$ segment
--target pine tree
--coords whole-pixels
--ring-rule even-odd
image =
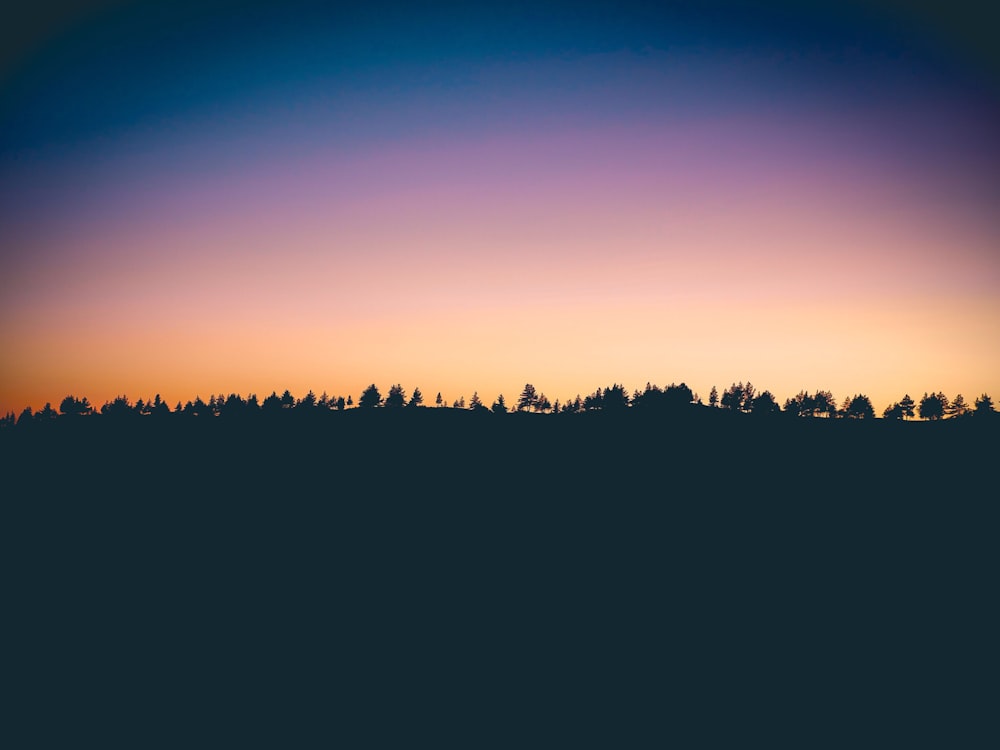
[[[937,420],[942,419],[947,408],[947,401],[939,396],[944,394],[925,393],[920,402],[918,409],[919,415],[922,419],[933,420]]]
[[[493,412],[498,414],[502,414],[507,412],[507,408],[504,397],[501,393],[493,404],[491,408]]]
[[[400,384],[395,384],[391,386],[387,396],[383,405],[387,408],[403,408],[406,404],[406,395],[404,389]]]
[[[899,403],[902,412],[903,418],[913,418],[915,415],[915,402],[907,393]]]
[[[865,395],[859,394],[852,398],[845,412],[846,417],[858,419],[872,419],[875,415],[874,410],[869,398]]]
[[[889,419],[902,420],[904,417],[903,409],[900,403],[896,402],[889,406],[884,410],[882,415],[884,419]]]
[[[35,414],[35,419],[38,421],[48,421],[55,420],[58,415],[57,411],[52,406],[50,402],[46,402],[42,410]]]
[[[991,398],[988,394],[984,393],[975,401],[975,416],[982,416],[994,413],[994,406]]]
[[[740,411],[744,402],[745,390],[741,381],[739,384],[734,383],[728,388],[723,393],[720,400],[721,407],[733,411]]]
[[[359,408],[374,408],[380,406],[382,402],[382,398],[380,393],[374,383],[373,383],[363,391],[358,403]]]
[[[531,384],[527,382],[517,403],[516,407],[518,411],[523,411],[527,409],[531,409],[537,401],[538,397],[535,387]]]
[[[949,417],[961,417],[965,415],[970,411],[962,395],[963,394],[958,394],[952,402],[948,410]]]
[[[846,417],[848,414],[849,408],[852,400],[851,397],[845,397],[845,398],[840,409],[837,413],[837,416],[842,417]]]
[[[423,403],[423,397],[419,387],[416,387],[412,395],[408,404],[408,407],[412,407],[415,408],[421,406]]]

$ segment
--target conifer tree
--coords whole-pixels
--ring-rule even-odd
[[[961,417],[968,413],[969,409],[962,394],[958,394],[952,402],[948,410],[949,417]]]
[[[995,413],[994,410],[994,406],[991,398],[988,394],[984,393],[975,401],[975,410],[974,412],[976,416],[982,416]]]
[[[522,392],[517,403],[517,411],[522,411],[533,408],[537,401],[538,397],[535,387],[531,384],[527,383]]]
[[[400,384],[395,384],[390,387],[388,394],[385,399],[384,404],[385,408],[403,408],[406,404],[406,396],[405,391]]]
[[[373,383],[363,391],[358,403],[359,408],[374,408],[380,406],[382,403],[382,397],[374,383]]]
[[[934,421],[939,420],[943,418],[948,408],[948,402],[942,393],[925,393],[919,404],[918,411],[921,418]]]
[[[915,401],[906,393],[899,403],[903,418],[913,418],[915,415]]]

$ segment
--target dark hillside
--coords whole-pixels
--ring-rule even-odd
[[[988,642],[996,552],[995,425],[968,420],[933,424],[806,419],[765,421],[698,409],[672,418],[639,414],[497,415],[430,409],[416,412],[348,411],[319,420],[133,420],[70,419],[3,433],[4,516],[16,644],[31,666],[17,673],[30,705],[66,705],[86,737],[119,715],[154,716],[150,702],[168,701],[184,714],[208,710],[216,722],[246,722],[263,736],[288,739],[296,730],[245,709],[250,705],[330,711],[384,739],[394,734],[383,713],[390,710],[415,736],[475,740],[502,714],[537,718],[554,741],[567,723],[599,738],[640,740],[667,708],[716,740],[737,734],[801,741],[821,735],[846,737],[863,721],[889,741],[903,724],[926,737],[955,738],[978,697],[970,682]],[[508,738],[509,722],[489,736]]]

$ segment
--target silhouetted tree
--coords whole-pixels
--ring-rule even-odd
[[[524,388],[520,396],[516,406],[517,411],[522,411],[533,408],[538,398],[537,392],[533,384],[527,383]]]
[[[31,407],[27,406],[22,411],[17,420],[17,426],[21,427],[29,425],[33,422],[33,412]]]
[[[544,413],[549,411],[553,407],[547,396],[543,393],[540,393],[535,403],[534,408],[536,412]]]
[[[633,396],[631,402],[633,407],[641,409],[664,409],[676,410],[687,406],[693,402],[695,397],[690,388],[684,382],[679,385],[672,383],[662,390],[654,384],[647,383],[645,388],[641,393],[637,391]]]
[[[273,414],[281,411],[282,407],[281,399],[274,390],[270,395],[265,398],[262,404],[262,411],[268,414]]]
[[[904,420],[904,410],[899,402],[895,402],[884,410],[882,415],[884,419]]]
[[[790,416],[805,416],[804,402],[807,394],[801,391],[796,396],[786,399],[783,406],[783,411]]]
[[[673,409],[680,409],[688,406],[695,401],[695,396],[690,388],[683,382],[679,385],[672,383],[663,390],[663,400],[666,407]]]
[[[388,394],[385,399],[384,406],[391,409],[396,408],[403,408],[406,404],[406,396],[405,391],[400,384],[395,384],[390,387]]]
[[[375,408],[381,405],[382,401],[382,397],[374,383],[364,390],[358,402],[358,408]]]
[[[93,409],[87,398],[77,399],[73,395],[69,395],[64,398],[60,404],[59,410],[63,415],[72,416],[87,415],[92,413]]]
[[[228,418],[238,418],[243,416],[248,412],[247,403],[238,393],[230,393],[224,400],[220,397],[216,399],[216,405],[218,413]]]
[[[501,393],[493,404],[492,403],[491,410],[492,412],[498,414],[504,414],[507,412],[507,408],[504,397]]]
[[[408,406],[414,408],[421,406],[423,403],[423,397],[419,387],[416,387],[409,401]]]
[[[601,410],[603,407],[603,392],[599,387],[595,392],[585,397],[582,402],[583,410],[588,411],[592,411]]]
[[[354,403],[351,395],[349,393],[346,403],[347,407],[350,407],[354,405]]]
[[[753,390],[749,383],[745,387],[741,381],[739,384],[734,383],[722,393],[720,403],[723,408],[733,411],[740,411],[749,410],[751,401],[753,397]]]
[[[169,406],[161,397],[158,392],[155,396],[150,410],[152,415],[158,417],[162,417],[170,414],[170,410]]]
[[[336,400],[335,407],[338,411],[343,411],[346,406],[352,403],[352,402],[349,396],[346,402],[343,396],[339,396]]]
[[[472,410],[476,410],[480,409],[485,408],[481,400],[478,396],[478,392],[474,390],[474,393],[470,401],[469,408]]]
[[[875,415],[874,409],[869,399],[866,395],[860,394],[854,396],[850,401],[844,415],[849,418],[860,419],[874,419]]]
[[[791,414],[802,417],[813,417],[822,415],[828,417],[837,416],[837,411],[834,396],[830,391],[818,390],[814,396],[807,391],[801,391],[792,398],[785,401],[784,408],[785,412]],[[851,399],[845,399],[844,406],[845,411],[849,404]]]
[[[813,416],[817,416],[836,417],[836,403],[835,398],[831,391],[825,390],[818,390],[813,397],[812,410]]]
[[[602,401],[601,408],[606,411],[622,411],[628,408],[630,404],[630,398],[624,386],[616,383],[610,387],[606,387],[602,395]]]
[[[815,396],[809,394],[809,391],[799,391],[794,398],[786,399],[784,408],[786,413],[801,417],[808,417],[825,416],[830,417],[837,416],[837,403],[830,391],[817,391]],[[845,411],[852,400],[845,398],[843,407]]]
[[[757,416],[776,414],[780,412],[780,408],[771,391],[766,390],[754,397],[751,403],[751,413]]]
[[[975,401],[975,407],[974,414],[977,416],[991,415],[995,413],[994,406],[991,398],[988,394],[984,393]]]
[[[898,402],[904,419],[915,417],[915,403],[908,393]]]
[[[306,395],[295,404],[295,408],[300,409],[303,411],[310,411],[317,406],[317,399],[313,391],[310,389]]]
[[[295,399],[287,388],[280,397],[280,403],[282,408],[288,410],[293,408],[295,404]]]
[[[836,411],[836,416],[841,417],[847,417],[851,402],[852,402],[852,397],[846,396],[839,410]]]
[[[46,402],[42,410],[36,413],[35,416],[36,421],[45,422],[53,421],[58,418],[58,413],[52,406],[50,402]]]
[[[919,416],[923,419],[931,420],[935,421],[943,418],[948,407],[948,403],[943,393],[933,393],[929,394],[925,393],[919,404]]]
[[[631,405],[636,408],[648,409],[663,405],[662,404],[663,391],[657,386],[647,381],[644,390],[640,392],[639,389],[634,389],[631,399]]]
[[[125,417],[133,414],[133,407],[126,395],[120,395],[110,402],[106,402],[100,409],[102,415],[113,417]]]
[[[441,392],[438,392],[435,401],[436,406],[440,408],[444,405],[444,403]]]
[[[709,406],[713,408],[717,407],[719,402],[719,396],[718,391],[715,385],[713,385],[710,392],[709,399]]]
[[[958,394],[951,403],[947,411],[949,418],[962,417],[969,413],[969,409],[962,394]]]

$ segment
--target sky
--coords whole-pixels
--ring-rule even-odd
[[[427,400],[504,396],[511,404],[528,381],[554,401],[620,382],[630,389],[684,381],[706,401],[711,387],[749,381],[783,400],[802,390],[869,395],[878,412],[905,393],[1000,397],[1000,62],[974,3],[740,3],[354,3],[106,2],[85,5],[37,3],[13,13],[0,48],[0,414],[83,395],[97,406],[119,394],[146,399],[158,393],[170,403],[222,393],[359,395],[366,385],[419,387]]]

